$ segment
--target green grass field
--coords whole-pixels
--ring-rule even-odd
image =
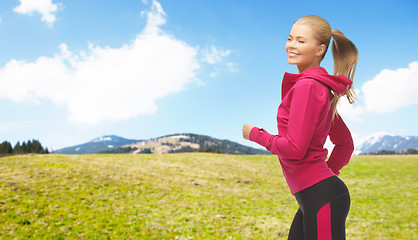
[[[290,224],[297,209],[297,203],[287,187],[276,156],[244,156],[209,154],[197,154],[137,155],[31,155],[0,158],[0,239],[208,239],[286,239]],[[352,204],[347,223],[347,239],[418,239],[417,220],[418,185],[417,181],[418,156],[354,156],[349,164],[340,175],[350,189]]]

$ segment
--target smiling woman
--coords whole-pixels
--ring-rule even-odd
[[[285,73],[282,84],[282,102],[279,107],[277,117],[278,135],[269,134],[266,130],[245,124],[243,128],[243,137],[259,144],[279,157],[283,172],[291,192],[295,197],[299,205],[299,209],[294,218],[289,233],[289,240],[345,240],[345,223],[350,206],[350,197],[347,186],[337,176],[342,168],[349,162],[354,146],[350,131],[336,111],[336,106],[340,97],[346,95],[349,100],[353,101],[350,91],[354,72],[357,62],[358,54],[356,46],[340,32],[336,30],[331,31],[330,24],[323,18],[311,14],[298,19],[294,24],[285,47],[288,57],[288,62],[298,66],[299,74]],[[320,66],[330,42],[333,35],[333,53],[335,65],[335,75],[329,75],[325,69]],[[330,157],[326,162],[328,150],[323,147],[328,136],[335,145]]]

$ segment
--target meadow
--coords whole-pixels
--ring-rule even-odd
[[[199,153],[150,155],[113,154],[93,155],[25,155],[0,158],[0,239],[208,239],[286,239],[290,224],[298,207],[285,182],[276,156],[248,156]],[[418,156],[393,155],[389,156],[353,156],[350,164],[343,169],[340,176],[346,183],[350,191],[352,203],[347,222],[347,239],[418,239],[417,220],[418,185],[417,181]]]

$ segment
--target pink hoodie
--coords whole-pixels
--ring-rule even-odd
[[[339,115],[332,121],[333,111],[330,107],[331,89],[339,94],[344,94],[348,88],[353,82],[344,76],[329,75],[323,67],[315,67],[306,70],[299,74],[285,73],[282,84],[282,102],[279,107],[277,117],[279,135],[273,135],[260,128],[253,128],[250,133],[250,140],[261,145],[274,154],[278,155],[284,176],[289,186],[291,193],[294,194],[327,178],[339,174],[339,170],[348,163],[354,148],[350,132]],[[327,162],[326,160],[328,152],[323,146],[328,135],[335,146]]]

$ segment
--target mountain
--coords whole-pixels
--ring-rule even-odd
[[[100,137],[99,137],[92,140],[86,143],[74,146],[64,148],[54,151],[55,153],[62,154],[82,154],[97,153],[105,151],[111,149],[115,147],[119,147],[124,145],[142,141],[143,140],[138,140],[126,139],[118,136],[112,135],[108,135]]]
[[[242,145],[232,141],[213,138],[209,136],[188,133],[186,134],[173,134],[147,140],[134,140],[126,139],[116,136],[104,136],[83,144],[65,148],[55,151],[55,153],[64,154],[106,153],[131,153],[135,154],[142,153],[157,153],[161,154],[165,153],[188,152],[210,152],[230,154],[259,155],[270,154],[267,150],[257,149]]]
[[[367,138],[362,141],[356,148],[354,154],[365,154],[374,153],[385,150],[388,151],[393,151],[399,153],[408,149],[418,149],[418,136],[401,136],[393,135],[385,133],[378,133]]]
[[[219,152],[229,154],[248,154],[252,155],[263,154],[271,154],[267,151],[262,149],[257,149],[249,147],[227,140],[222,140],[202,135],[188,133],[186,134],[174,134],[146,140],[141,140],[127,139],[113,135],[108,135],[96,138],[86,143],[60,149],[53,152],[60,154],[79,154],[102,153],[163,153],[186,152],[195,152],[199,151],[210,152]],[[418,149],[418,136],[400,136],[383,133],[379,133],[368,137],[360,142],[353,153],[359,155],[363,154],[376,153],[383,150],[392,151],[399,153],[408,149]]]

